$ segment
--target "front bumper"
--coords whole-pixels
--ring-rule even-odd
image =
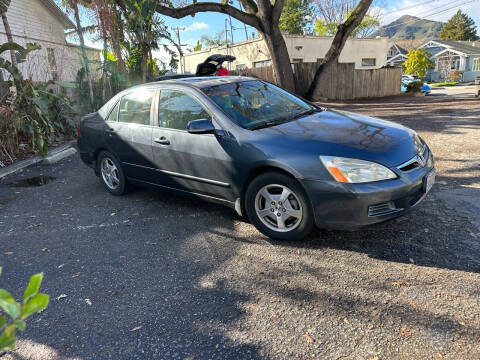
[[[342,229],[354,229],[386,221],[402,215],[421,202],[426,195],[424,182],[427,175],[434,170],[433,160],[427,165],[411,171],[405,172],[392,168],[398,175],[396,179],[360,184],[345,184],[334,181],[306,180],[301,181],[309,197],[314,211],[315,223],[319,228]]]

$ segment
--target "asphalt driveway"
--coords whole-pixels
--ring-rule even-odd
[[[480,359],[480,101],[433,101],[427,98],[401,99],[329,104],[328,107],[347,109],[378,116],[405,124],[419,131],[430,145],[437,158],[438,182],[422,205],[413,212],[397,220],[355,232],[317,230],[305,241],[294,243],[271,241],[263,236],[230,209],[149,189],[139,189],[123,197],[109,196],[92,172],[75,156],[55,165],[34,167],[0,181],[0,265],[4,267],[0,287],[11,290],[19,300],[30,275],[42,271],[46,274],[42,290],[52,296],[48,310],[29,319],[26,331],[20,335],[16,353],[4,355],[2,359],[259,359]],[[50,184],[38,187],[15,187],[15,182],[41,174],[56,177]]]

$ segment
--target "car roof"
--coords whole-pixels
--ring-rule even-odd
[[[228,83],[232,83],[245,81],[252,80],[260,80],[255,78],[242,76],[205,76],[201,77],[193,76],[192,77],[188,77],[173,79],[163,80],[145,84],[144,85],[148,86],[164,84],[180,84],[192,87],[201,88],[209,87]]]

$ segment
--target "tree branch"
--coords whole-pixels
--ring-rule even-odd
[[[192,16],[197,13],[206,12],[217,12],[229,15],[240,21],[257,29],[259,29],[261,25],[259,19],[254,15],[242,11],[230,5],[210,2],[201,2],[199,3],[195,3],[184,7],[176,8],[168,7],[158,4],[156,7],[156,11],[161,14],[178,19],[188,16]]]
[[[318,68],[315,74],[312,82],[305,96],[311,100],[322,79],[323,74],[325,74],[328,68],[333,64],[337,62],[341,52],[348,38],[355,29],[359,25],[366,14],[373,0],[360,0],[358,4],[347,20],[339,25],[331,46],[326,55],[323,61]]]
[[[272,16],[275,22],[279,20],[284,6],[285,0],[276,0],[273,7]]]

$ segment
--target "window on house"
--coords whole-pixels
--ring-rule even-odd
[[[262,61],[254,62],[254,66],[255,68],[266,67],[271,65],[271,60],[266,60]]]
[[[477,59],[473,59],[472,71],[480,71],[480,58],[475,58]]]
[[[303,61],[303,59],[301,58],[292,58],[292,61],[290,62],[295,63],[302,63]]]
[[[451,70],[459,70],[460,66],[460,59],[455,59],[453,60],[452,61],[451,66]]]
[[[53,48],[47,48],[47,58],[49,65],[50,70],[54,81],[57,80],[58,77],[57,72],[57,68],[54,50]]]
[[[372,66],[376,66],[376,58],[362,58],[362,66],[367,67]]]

